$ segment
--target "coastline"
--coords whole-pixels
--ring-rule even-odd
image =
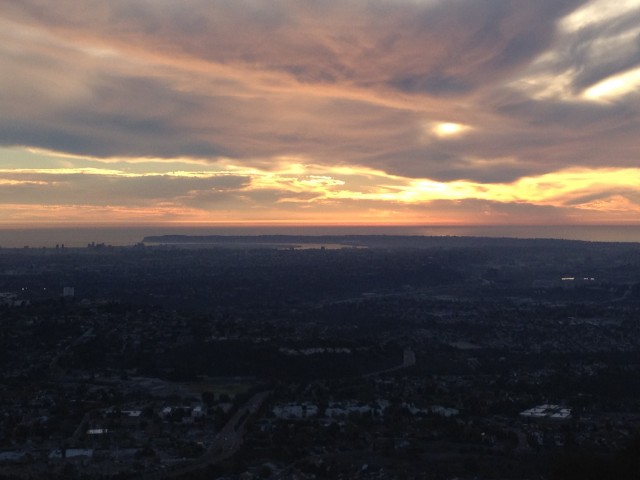
[[[316,236],[373,235],[455,237],[470,237],[573,240],[597,242],[625,242],[636,243],[640,242],[640,225],[604,225],[490,226],[298,226],[168,226],[55,227],[29,228],[0,228],[0,248],[19,248],[27,246],[31,248],[52,247],[63,244],[67,247],[84,247],[93,242],[116,246],[126,246],[142,242],[145,237],[169,235],[204,236],[211,235],[234,236],[284,235]]]

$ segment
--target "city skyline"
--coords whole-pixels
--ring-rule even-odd
[[[315,225],[365,224],[388,225],[411,224],[637,224],[640,212],[640,138],[640,4],[636,1],[484,1],[398,0],[309,2],[280,0],[271,2],[190,0],[185,2],[122,0],[110,2],[82,1],[0,0],[0,107],[0,226],[171,224],[294,224]]]

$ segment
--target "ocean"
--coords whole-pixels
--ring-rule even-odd
[[[63,244],[67,247],[85,247],[92,242],[115,246],[133,245],[141,241],[145,236],[158,235],[358,235],[397,235],[486,237],[566,239],[599,242],[640,242],[640,225],[555,225],[553,226],[352,226],[206,226],[148,226],[43,228],[0,228],[0,248],[45,247],[50,248]]]

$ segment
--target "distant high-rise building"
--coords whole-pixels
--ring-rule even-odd
[[[73,287],[64,287],[63,290],[63,297],[67,297],[70,298],[74,297],[75,293],[75,288]]]

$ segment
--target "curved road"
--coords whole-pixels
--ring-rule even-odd
[[[238,410],[218,433],[211,445],[205,454],[187,465],[167,471],[156,472],[144,475],[140,478],[151,480],[168,478],[183,475],[201,469],[205,467],[219,462],[229,457],[238,451],[242,443],[246,425],[250,417],[258,411],[262,404],[271,393],[271,391],[264,391],[256,394],[249,399],[245,405]]]

